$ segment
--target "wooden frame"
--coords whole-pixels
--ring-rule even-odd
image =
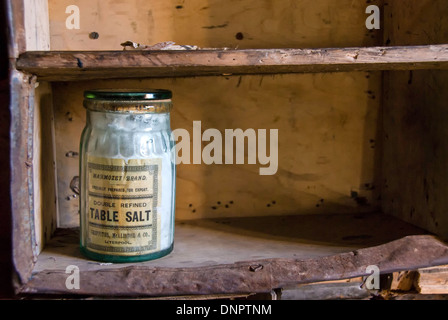
[[[347,48],[309,49],[200,50],[194,51],[72,52],[53,52],[49,50],[48,26],[33,22],[48,21],[45,11],[46,1],[22,1],[6,0],[9,28],[9,43],[11,103],[11,157],[12,179],[11,183],[13,234],[13,257],[16,292],[23,294],[70,294],[124,296],[199,295],[261,293],[298,284],[366,276],[366,266],[377,265],[385,273],[448,264],[448,246],[435,236],[426,235],[424,231],[411,230],[401,238],[374,244],[367,242],[350,243],[355,249],[344,252],[326,251],[320,255],[288,255],[283,258],[269,258],[234,261],[229,257],[218,263],[191,263],[184,267],[180,266],[181,260],[138,265],[105,266],[100,264],[90,265],[80,260],[76,253],[76,232],[60,230],[48,244],[49,250],[41,250],[35,223],[35,212],[43,206],[36,197],[36,171],[40,169],[39,163],[40,151],[35,148],[36,133],[35,122],[37,81],[63,81],[122,78],[172,77],[241,74],[268,74],[313,72],[384,71],[442,70],[448,67],[448,45],[443,43],[417,46],[391,46]],[[188,232],[205,224],[213,230],[225,231],[223,224],[239,225],[246,222],[236,219],[181,223],[177,229],[188,239]],[[69,264],[82,264],[81,276],[85,281],[81,291],[73,292],[66,288],[64,266]],[[386,204],[387,211],[395,211],[395,205]],[[49,225],[48,240],[56,227]],[[396,169],[393,164],[386,168],[389,174]],[[205,232],[198,232],[205,241],[209,235]],[[61,243],[65,246],[63,252],[56,250]],[[393,147],[388,146],[387,153],[393,152]],[[303,250],[295,246],[291,252]],[[43,8],[43,12],[36,12],[35,8]],[[392,82],[395,75],[387,75]],[[298,226],[298,221],[294,221],[291,225]],[[345,226],[351,222],[341,221]],[[71,252],[68,258],[65,249]],[[29,20],[24,17],[35,17]]]

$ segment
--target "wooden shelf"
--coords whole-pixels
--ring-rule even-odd
[[[26,72],[37,75],[39,79],[49,81],[67,81],[97,79],[126,78],[174,77],[191,76],[224,75],[323,72],[393,70],[430,69],[448,69],[448,45],[428,45],[426,46],[367,47],[351,48],[303,49],[262,49],[240,50],[198,50],[176,51],[163,50],[153,51],[86,51],[74,52],[70,51],[58,52],[51,51],[43,52],[27,52],[21,55],[17,62],[17,69]]]
[[[448,261],[448,246],[420,229],[384,214],[345,214],[341,215],[325,215],[210,219],[181,222],[176,225],[175,249],[169,256],[153,261],[131,264],[106,264],[87,260],[80,253],[78,247],[79,239],[77,230],[59,230],[37,259],[31,279],[22,289],[22,293],[37,293],[130,296],[154,296],[259,293],[304,283],[353,278],[365,275],[367,266],[376,264],[382,273],[432,266]],[[71,264],[80,267],[80,290],[68,290],[65,286],[67,275],[64,270]]]

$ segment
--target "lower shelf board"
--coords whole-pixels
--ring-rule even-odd
[[[36,261],[32,277],[21,289],[21,293],[46,294],[58,294],[106,296],[157,297],[163,296],[262,293],[299,284],[351,278],[367,275],[367,266],[376,265],[382,273],[448,264],[448,246],[442,241],[420,229],[389,216],[376,214],[327,215],[208,219],[180,222],[176,224],[174,251],[166,257],[152,261],[129,264],[109,264],[92,261],[83,257],[79,250],[79,231],[72,229],[60,229],[46,246]],[[68,266],[79,267],[80,289],[67,289],[66,282],[70,274],[65,272]]]

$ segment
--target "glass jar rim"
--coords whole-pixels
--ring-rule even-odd
[[[90,110],[95,111],[126,113],[169,113],[172,108],[171,97],[172,99],[172,91],[164,89],[96,89],[94,90],[86,90],[84,93],[84,107]]]
[[[164,100],[168,100],[172,98],[172,93],[170,90],[162,89],[96,89],[92,90],[86,90],[84,93],[84,98],[90,100],[110,100],[133,101],[147,101]]]

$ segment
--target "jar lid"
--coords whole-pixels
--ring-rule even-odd
[[[98,90],[89,90],[84,92],[84,98],[88,99],[107,100],[133,100],[131,101],[140,100],[146,101],[157,100],[166,100],[172,98],[172,93],[170,90],[160,89],[130,89],[126,90],[122,89],[100,89]]]
[[[166,113],[171,111],[172,107],[171,99],[173,94],[170,90],[160,89],[99,89],[97,90],[88,90],[84,92],[84,106],[90,110],[97,111],[115,112],[122,113]]]

